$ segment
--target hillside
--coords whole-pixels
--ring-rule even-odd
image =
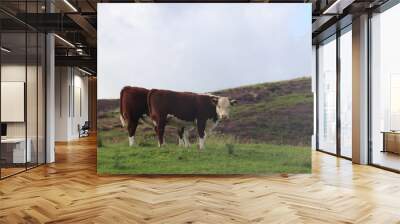
[[[242,142],[267,142],[272,144],[301,145],[305,146],[309,145],[312,133],[313,113],[313,97],[311,91],[311,78],[299,78],[299,79],[246,86],[230,89],[217,91],[213,94],[230,97],[237,100],[239,103],[232,108],[230,119],[220,124],[216,129],[217,133],[225,135],[233,136]],[[98,126],[101,131],[121,129],[118,115],[119,105],[119,100],[109,100],[98,100],[98,109],[99,117]],[[145,131],[153,131],[148,126]]]

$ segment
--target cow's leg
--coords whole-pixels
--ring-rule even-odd
[[[128,123],[128,128],[129,138],[128,136],[129,142],[129,146],[133,146],[135,143],[135,133],[137,128],[138,122],[138,120],[133,120]]]
[[[159,148],[160,147],[164,144],[164,134],[166,122],[166,120],[163,116],[162,118],[160,118],[157,124],[157,132],[159,144]]]
[[[184,127],[178,129],[178,133],[179,141],[178,139],[179,143],[179,146],[184,146],[185,142],[184,141],[184,134],[185,130]]]
[[[185,129],[183,134],[185,147],[187,148],[190,147],[189,134],[189,129]]]
[[[199,147],[200,149],[204,149],[205,137],[206,137],[205,134],[205,129],[206,123],[207,122],[198,120],[197,122],[197,126],[199,137]]]

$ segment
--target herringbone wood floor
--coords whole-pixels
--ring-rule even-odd
[[[0,223],[172,223],[374,223],[400,223],[400,175],[375,168],[366,166],[353,165],[348,161],[317,152],[313,153],[313,175],[239,176],[189,176],[185,177],[169,176],[96,176],[96,145],[94,136],[69,144],[58,144],[55,164],[40,167],[10,178],[0,181]]]

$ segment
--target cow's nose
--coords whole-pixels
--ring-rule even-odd
[[[221,120],[226,120],[228,118],[227,115],[221,115]]]

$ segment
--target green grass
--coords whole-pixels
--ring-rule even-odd
[[[98,173],[103,174],[260,174],[283,173],[311,173],[311,165],[310,135],[312,134],[312,112],[313,96],[310,91],[311,85],[311,78],[300,78],[293,80],[258,84],[218,91],[214,94],[228,96],[238,100],[238,104],[232,107],[231,114],[231,119],[220,123],[213,134],[206,141],[206,149],[202,151],[197,149],[197,132],[193,131],[191,136],[192,145],[189,149],[178,147],[176,129],[167,126],[165,137],[167,145],[161,148],[157,147],[156,137],[153,127],[143,124],[139,125],[136,137],[139,146],[128,147],[127,129],[121,127],[119,116],[119,100],[104,100],[99,102],[98,143]]]
[[[145,139],[139,139],[139,146],[129,147],[127,141],[115,144],[102,143],[98,148],[98,173],[103,174],[260,174],[283,173],[311,173],[311,150],[307,147],[303,147],[263,144],[241,144],[230,138],[219,138],[215,137],[206,140],[206,149],[202,150],[197,149],[197,144],[192,144],[191,148],[186,148],[178,147],[176,144],[170,143],[159,149],[155,143],[155,140]]]

